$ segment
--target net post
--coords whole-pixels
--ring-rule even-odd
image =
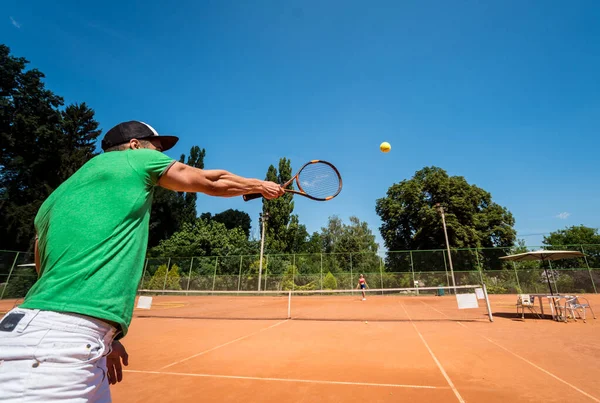
[[[493,322],[493,317],[489,300],[489,295],[488,297],[487,289],[485,283],[482,283],[482,286],[487,308],[489,320],[491,322]]]
[[[12,265],[7,278],[5,286],[4,286],[1,294],[0,295],[0,299],[2,299],[4,295],[5,291],[9,284],[10,279],[15,266],[19,256],[20,252],[16,252],[16,256],[15,257]]]
[[[581,250],[584,255],[584,259],[590,276],[591,281],[594,291],[594,293],[598,294],[596,287],[592,273],[584,250],[583,245],[580,245]]]
[[[191,258],[189,273],[188,274],[188,280],[186,288],[186,291],[188,291],[189,291],[189,288],[191,280],[191,273],[193,266],[194,257]],[[189,294],[186,292],[186,296]]]
[[[291,299],[292,291],[288,291],[288,310],[287,319],[291,319]]]

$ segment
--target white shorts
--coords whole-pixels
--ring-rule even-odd
[[[6,314],[0,321],[0,400],[4,403],[48,402],[53,401],[80,403],[96,402],[100,403],[111,402],[110,391],[106,371],[106,357],[109,353],[116,331],[114,327],[96,319],[74,314],[16,308]]]

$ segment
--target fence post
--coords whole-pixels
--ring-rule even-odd
[[[411,269],[413,281],[412,287],[415,287],[416,285],[416,281],[415,276],[413,258],[412,251],[413,250],[409,251],[410,255],[410,259]],[[419,292],[417,288],[417,295],[419,295]]]
[[[443,256],[443,258],[445,269],[447,280],[447,286],[450,287],[449,275],[448,272],[446,258],[446,251],[444,250],[442,250]]]
[[[189,289],[191,278],[191,272],[193,267],[193,263],[194,257],[192,257],[191,260],[190,267],[188,275],[188,280],[187,284],[186,291],[189,291]]]
[[[353,277],[353,268],[352,253],[350,253],[350,286],[352,291],[351,294],[352,295],[354,294]]]
[[[517,285],[519,289],[519,293],[523,293],[523,290],[521,288],[519,279],[518,274],[516,267],[516,265],[514,261],[512,261],[513,268],[515,273],[515,276],[517,281]]]
[[[476,255],[477,265],[480,277],[481,284],[484,284],[484,281],[482,275],[482,269],[479,258],[478,248],[476,248],[475,251]]]
[[[292,280],[292,291],[296,290],[295,289],[295,278],[296,274],[295,259],[295,254],[293,254],[293,262],[292,267],[293,271]]]
[[[384,295],[383,286],[383,259],[384,258],[380,257],[380,270],[381,288],[381,294]]]
[[[296,273],[295,254],[293,254],[293,263],[292,261],[293,268],[293,279],[292,290],[296,289],[295,288],[295,281]]]
[[[583,245],[580,245],[581,250],[584,255],[584,259],[586,263],[592,284],[594,290],[594,294],[595,292],[597,295],[597,291],[593,276],[588,262],[587,257],[583,248]]]
[[[268,267],[268,256],[270,255],[266,255],[265,262],[264,279],[264,285],[263,290],[266,291],[267,289],[267,285]]]
[[[0,295],[0,300],[2,299],[5,293],[6,288],[7,288],[13,271],[19,256],[20,252],[17,252],[14,260],[8,275],[6,283]]]
[[[551,261],[549,260],[548,259],[549,269],[549,274],[552,278],[552,280],[554,283],[555,289],[557,294],[559,294],[559,291],[557,285],[556,279],[555,279],[552,267]],[[552,294],[552,290],[550,290],[551,292]],[[542,263],[543,265],[543,260]]]
[[[323,255],[324,254],[320,253],[320,286],[320,290],[324,289],[323,288]]]
[[[166,288],[167,278],[170,267],[171,259],[169,256],[168,261],[165,275],[164,284],[163,282],[163,287],[162,291],[164,292]]]
[[[241,278],[242,262],[243,256],[240,256],[240,263],[238,279],[238,291],[240,291]]]
[[[143,273],[141,280],[141,282],[138,289],[143,289],[144,279],[145,279],[145,275],[147,268],[149,260],[147,257],[145,260],[145,263]]]
[[[215,267],[213,277],[212,291],[214,291],[216,278],[216,274],[218,263],[218,257],[215,257]]]

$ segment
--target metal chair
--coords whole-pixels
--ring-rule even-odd
[[[578,317],[583,319],[584,323],[586,323],[586,309],[589,309],[592,314],[593,318],[596,319],[596,317],[587,299],[582,297],[574,297],[566,299],[565,304],[565,311],[570,312],[573,319],[577,322],[576,312]],[[565,315],[565,323],[567,320],[567,315]],[[585,303],[582,303],[581,300],[585,301]],[[583,316],[580,315],[583,313]]]
[[[519,294],[517,301],[517,316],[519,313],[519,307],[521,310],[522,319],[524,319],[524,311],[526,307],[531,312],[538,316],[537,317],[541,319],[541,316],[537,312],[535,306],[535,297],[532,298],[529,294]]]

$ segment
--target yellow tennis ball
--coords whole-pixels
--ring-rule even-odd
[[[385,153],[389,152],[391,149],[391,145],[387,142],[382,142],[380,146],[380,150]]]

